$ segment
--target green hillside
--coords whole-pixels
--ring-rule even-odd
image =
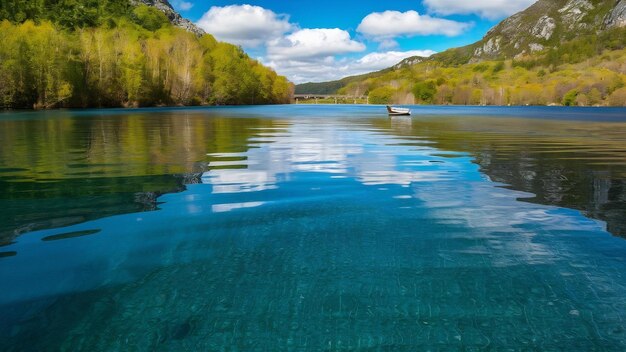
[[[465,47],[451,49],[428,58],[411,57],[391,68],[358,77],[348,77],[338,81],[308,84],[296,86],[296,91],[304,95],[314,89],[316,94],[368,94],[372,103],[400,103],[496,105],[518,104],[541,105],[626,105],[624,86],[626,79],[626,0],[605,0],[599,1],[577,0],[541,0],[526,10],[507,18],[487,33],[481,41]]]
[[[307,83],[299,84],[295,86],[295,94],[334,94],[340,89],[353,82],[357,82],[361,80],[366,79],[373,74],[364,74],[362,75],[352,76],[343,78],[339,80],[320,83]],[[386,69],[378,73],[386,72],[390,71],[390,69]]]
[[[45,20],[51,21],[65,28],[72,29],[78,27],[91,27],[105,24],[107,21],[123,16],[129,16],[132,11],[131,3],[127,0],[26,0],[5,0],[0,3],[0,19],[5,19],[15,23],[21,23],[27,20],[32,20],[38,22]]]
[[[127,106],[222,104],[260,104],[289,102],[292,89],[291,84],[283,77],[249,57],[239,48],[233,45],[216,41],[212,36],[190,28],[190,22],[181,20],[165,0],[151,7],[127,0],[9,0],[0,2],[0,108],[110,107]]]

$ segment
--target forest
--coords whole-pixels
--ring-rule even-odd
[[[289,81],[245,54],[240,47],[216,41],[209,33],[200,37],[171,25],[167,17],[156,8],[143,5],[135,7],[125,0],[95,1],[87,0],[35,1],[13,0],[1,2],[0,10],[0,108],[28,108],[43,109],[65,107],[127,107],[173,105],[220,105],[289,103],[294,89]]]
[[[376,104],[496,105],[553,105],[576,106],[626,106],[626,28],[620,28],[595,35],[583,35],[554,47],[542,51],[507,59],[503,58],[471,63],[467,48],[451,49],[415,63],[415,58],[410,58],[391,68],[361,76],[347,77],[339,81],[303,84],[296,87],[296,93],[337,94],[349,96],[368,96],[369,103]]]
[[[553,105],[576,106],[626,106],[626,50],[606,53],[610,60],[604,60],[600,57],[577,64],[564,65],[554,72],[541,66],[529,68],[513,60],[501,61],[490,61],[453,67],[434,62],[422,63],[349,84],[339,90],[339,94],[358,95],[367,92],[370,104],[386,104],[390,103],[407,104],[468,105]]]
[[[491,61],[455,66],[450,66],[437,62],[424,62],[408,67],[371,76],[363,80],[353,81],[338,90],[338,94],[359,96],[366,93],[371,104],[387,104],[392,103],[407,104],[468,105],[553,105],[576,106],[626,106],[626,50],[617,50],[574,64],[563,64],[552,70],[548,67],[531,65],[526,62],[513,60]]]

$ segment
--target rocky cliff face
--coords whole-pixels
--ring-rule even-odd
[[[604,24],[606,28],[617,27],[626,27],[626,0],[621,0],[609,14],[605,20]]]
[[[573,39],[581,35],[596,34],[615,28],[626,27],[626,0],[539,0],[527,9],[504,20],[488,32],[482,40],[465,47],[452,49],[435,55],[428,59],[437,61],[452,62],[456,64],[479,62],[485,60],[504,58],[516,58],[552,47],[558,47],[561,42]],[[425,60],[425,58],[408,58],[393,67],[395,69]]]
[[[190,21],[184,18],[177,12],[174,9],[171,5],[167,0],[130,0],[132,5],[139,5],[143,4],[157,8],[165,14],[172,24],[178,27],[182,28],[199,36],[206,34],[205,31],[198,27]]]
[[[560,42],[572,39],[582,34],[596,34],[607,29],[626,26],[626,0],[540,0],[527,9],[506,19],[491,30],[487,34],[482,40],[468,47],[471,51],[471,62],[499,57],[512,58],[542,50],[547,47],[557,46]]]

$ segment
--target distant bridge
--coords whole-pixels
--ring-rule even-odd
[[[316,105],[319,100],[334,100],[335,104],[337,104],[339,100],[348,100],[348,101],[352,100],[356,103],[357,100],[366,100],[369,105],[369,101],[368,96],[339,95],[317,94],[295,94],[294,97],[296,104],[301,100],[315,100]]]

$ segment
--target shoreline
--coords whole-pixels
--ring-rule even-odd
[[[555,105],[456,105],[452,104],[438,105],[408,104],[399,104],[394,103],[386,104],[371,104],[323,103],[305,102],[307,103],[273,104],[252,104],[230,105],[169,105],[151,106],[129,107],[69,107],[44,109],[24,108],[0,109],[0,117],[2,114],[15,113],[44,112],[63,111],[87,111],[91,110],[114,111],[140,111],[150,109],[188,109],[207,108],[211,109],[228,108],[263,107],[300,105],[305,106],[362,106],[383,107],[388,105],[401,106],[407,106],[415,108],[447,108],[445,107],[456,108],[464,107],[471,108],[567,108],[576,109],[580,108],[589,109],[626,109],[626,106],[599,105],[595,106],[577,106]]]

